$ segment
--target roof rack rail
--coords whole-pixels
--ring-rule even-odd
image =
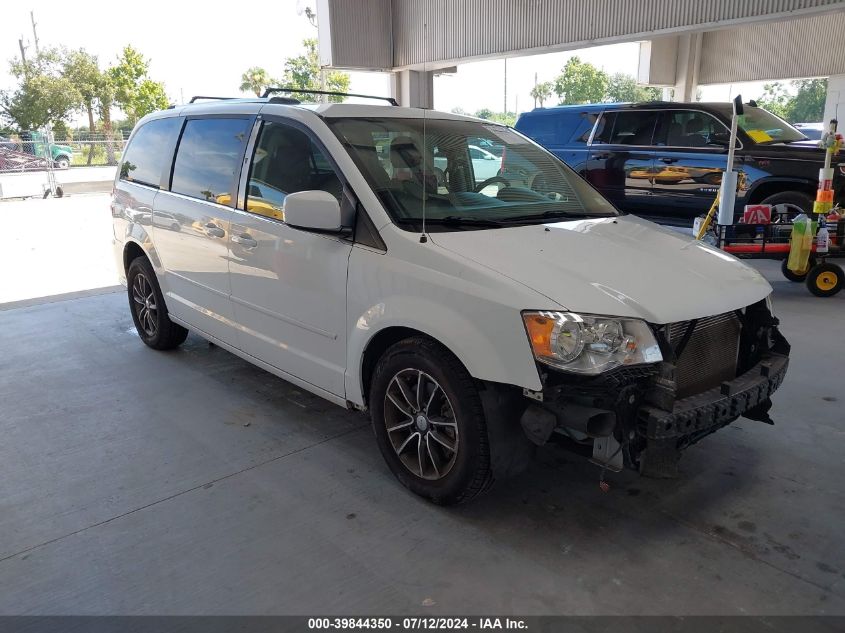
[[[342,96],[381,100],[386,101],[393,106],[399,105],[393,97],[386,97],[353,93],[317,90],[302,89],[290,87],[267,87],[262,95],[265,98],[276,92],[283,92],[305,94],[310,94],[334,96]]]
[[[270,97],[268,101],[269,103],[291,105],[297,105],[301,103],[301,101],[297,99],[288,97]]]
[[[234,99],[237,97],[224,97],[214,96],[196,95],[190,99],[189,103],[194,103],[199,100],[227,100]]]

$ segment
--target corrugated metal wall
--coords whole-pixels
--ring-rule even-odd
[[[393,66],[400,67],[423,63],[446,64],[459,60],[551,47],[558,49],[596,42],[643,38],[656,33],[684,30],[704,30],[765,17],[783,17],[794,11],[827,10],[845,7],[841,0],[392,0]],[[353,0],[333,1],[332,6],[346,15]],[[359,45],[369,47],[365,39]]]
[[[832,14],[762,25],[755,25],[741,29],[729,29],[704,33],[703,37],[699,83],[706,84],[786,78],[845,74],[845,13]]]
[[[330,46],[329,54],[325,55],[324,43],[321,42],[321,58],[330,58],[332,66],[338,67],[372,69],[390,69],[393,65],[391,0],[331,0],[318,4],[319,18],[325,19],[325,7],[328,7]]]

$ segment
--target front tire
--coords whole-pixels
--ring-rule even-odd
[[[493,482],[489,439],[483,409],[474,381],[458,359],[440,344],[423,337],[414,337],[395,344],[386,351],[378,362],[374,372],[369,396],[372,424],[379,448],[390,469],[401,483],[413,492],[438,504],[449,505],[468,501],[488,489]]]
[[[188,330],[170,320],[161,290],[151,264],[146,257],[139,257],[131,262],[127,272],[128,299],[134,323],[139,336],[146,345],[157,350],[168,350],[176,348],[184,342],[188,334]]]
[[[803,192],[795,191],[786,191],[771,195],[762,200],[760,204],[772,205],[772,207],[780,205],[785,205],[786,213],[786,219],[791,221],[801,212],[808,214],[813,210],[813,197]],[[779,217],[772,217],[772,223],[779,223],[783,218]]]
[[[65,157],[61,157],[55,161],[55,167],[62,170],[70,168],[70,160]]]

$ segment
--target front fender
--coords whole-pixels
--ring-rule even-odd
[[[358,405],[364,405],[364,393],[363,358],[368,345],[380,333],[391,327],[411,328],[439,341],[461,361],[471,376],[477,379],[514,385],[534,390],[542,389],[539,376],[519,311],[502,306],[473,318],[451,307],[451,304],[411,295],[394,295],[368,308],[358,316],[351,329],[348,341],[348,367],[345,380],[347,400]]]
[[[736,199],[745,201],[759,198],[758,193],[761,187],[768,187],[775,185],[782,188],[783,191],[815,189],[818,183],[805,178],[795,177],[771,176],[766,176],[753,179],[747,191],[742,192],[742,196],[738,195]]]

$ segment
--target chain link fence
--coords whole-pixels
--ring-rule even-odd
[[[0,173],[10,173],[72,168],[78,166],[98,166],[117,165],[120,159],[129,135],[129,131],[116,131],[107,135],[100,132],[53,132],[49,130],[30,130],[0,136]]]

